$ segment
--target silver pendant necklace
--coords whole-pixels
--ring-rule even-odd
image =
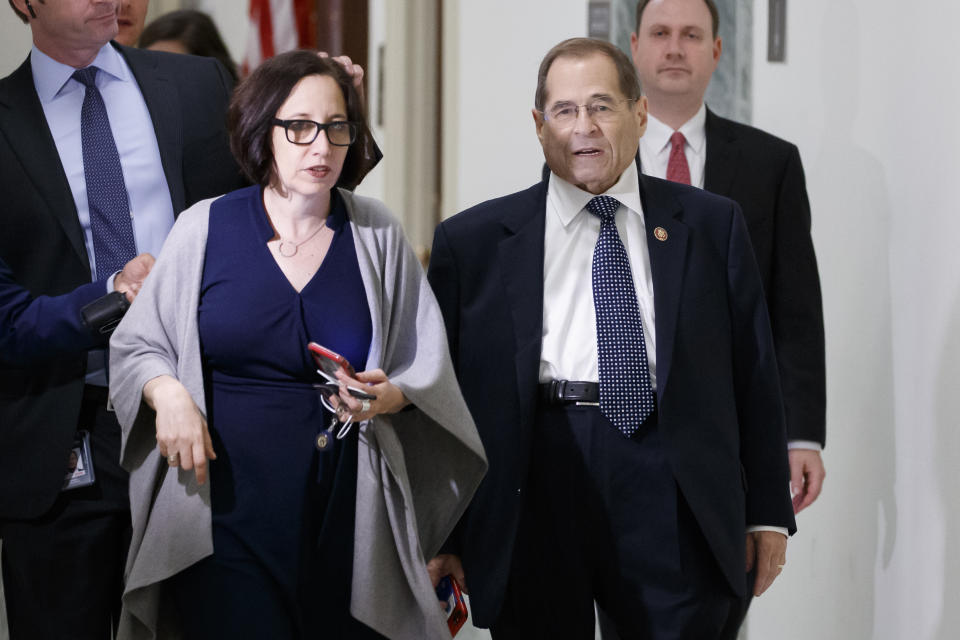
[[[306,238],[298,242],[294,242],[289,240],[284,240],[281,236],[278,250],[280,255],[286,258],[291,258],[296,255],[299,247],[313,238],[326,224],[322,223],[318,228]]]

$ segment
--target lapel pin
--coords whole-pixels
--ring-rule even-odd
[[[668,237],[668,232],[662,227],[659,226],[654,229],[653,234],[656,239],[662,242],[666,241]]]

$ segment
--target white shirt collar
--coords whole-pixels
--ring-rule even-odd
[[[62,64],[41,51],[34,45],[31,50],[31,67],[35,86],[41,103],[46,103],[52,100],[62,91],[76,69],[68,65]],[[101,49],[90,66],[95,66],[115,79],[126,82],[131,80],[130,72],[121,55],[111,44],[107,43]]]
[[[580,212],[584,210],[586,205],[595,195],[579,188],[551,172],[548,188],[548,197],[552,198],[556,206],[557,212],[564,227],[568,226]],[[614,198],[631,211],[643,217],[642,207],[639,191],[639,176],[635,162],[632,161],[614,185],[603,194]]]
[[[706,113],[705,103],[702,103],[696,114],[678,129],[684,136],[686,143],[695,153],[702,154],[706,141],[706,133],[705,129]],[[648,113],[648,119],[647,128],[643,136],[646,140],[646,144],[656,153],[663,151],[670,143],[670,138],[675,131],[653,115]]]

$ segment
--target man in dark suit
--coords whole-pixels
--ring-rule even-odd
[[[820,452],[825,442],[825,375],[822,306],[818,272],[810,232],[811,217],[801,160],[796,146],[760,130],[717,116],[704,105],[705,91],[723,48],[716,34],[718,16],[713,0],[642,0],[638,3],[637,30],[631,37],[633,57],[649,107],[650,125],[640,145],[643,172],[666,179],[672,144],[669,139],[676,131],[688,138],[682,148],[692,184],[735,200],[742,208],[764,284],[780,372],[790,445],[791,482],[796,513],[812,503],[819,495],[825,474]]]
[[[35,296],[66,294],[89,282],[107,279],[103,294],[113,286],[113,273],[135,254],[158,252],[176,214],[194,202],[243,185],[229,150],[224,119],[232,85],[226,72],[215,60],[128,49],[110,42],[117,33],[118,0],[11,0],[11,6],[32,31],[33,47],[24,64],[0,82],[0,183],[5,202],[0,211],[0,256],[19,283]],[[125,472],[119,466],[120,430],[107,403],[104,351],[58,358],[41,366],[0,366],[0,529],[3,575],[11,638],[104,638],[118,613],[130,520]],[[69,454],[88,439],[95,473],[93,485],[64,489]]]
[[[442,223],[436,231],[428,275],[441,307],[461,388],[479,429],[490,464],[488,474],[443,553],[429,563],[434,578],[450,572],[469,586],[475,624],[491,628],[494,638],[593,638],[595,599],[606,609],[626,638],[715,638],[739,595],[766,590],[784,564],[787,534],[794,530],[779,384],[760,278],[738,206],[724,197],[640,175],[634,158],[646,123],[646,107],[630,58],[607,42],[578,38],[557,44],[541,63],[534,118],[550,174],[525,191],[480,204]],[[747,585],[742,561],[749,552],[758,568],[756,583]]]
[[[637,7],[636,30],[631,36],[632,55],[649,107],[649,127],[640,144],[642,172],[657,177],[678,180],[736,200],[742,208],[763,282],[772,327],[785,407],[794,509],[797,513],[817,500],[826,474],[820,453],[825,442],[825,375],[824,334],[819,276],[810,232],[811,217],[800,154],[795,146],[758,129],[721,118],[705,107],[704,95],[722,51],[722,41],[717,35],[719,16],[714,0],[639,0]]]
[[[18,284],[6,264],[0,259],[0,363],[17,366],[26,366],[45,362],[55,358],[75,356],[89,349],[106,347],[110,333],[85,324],[82,320],[82,308],[110,296],[104,293],[106,282],[97,281],[81,285],[71,292],[57,296],[32,296],[29,291]],[[149,254],[142,254],[129,262],[114,280],[114,290],[123,294],[129,303],[134,299],[154,260]]]

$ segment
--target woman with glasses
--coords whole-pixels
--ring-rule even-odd
[[[111,396],[124,432],[123,464],[130,470],[133,529],[120,638],[158,637],[343,638],[450,638],[425,566],[457,521],[485,470],[483,450],[453,374],[437,304],[399,225],[380,202],[351,193],[374,162],[374,144],[350,76],[335,62],[301,50],[266,61],[236,91],[228,116],[233,153],[254,186],[197,205],[180,216],[149,279],[111,342]],[[307,345],[312,341],[343,357],[330,379],[322,377]]]

